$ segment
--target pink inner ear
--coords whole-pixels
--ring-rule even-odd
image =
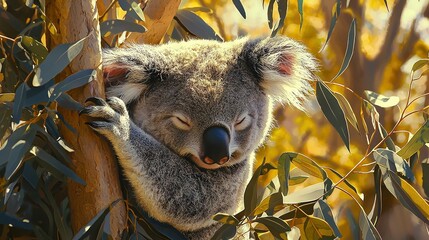
[[[279,57],[278,62],[278,68],[280,73],[287,75],[292,75],[293,67],[293,63],[294,57],[291,55],[287,53],[284,53]]]
[[[104,66],[103,69],[103,73],[104,81],[107,82],[111,83],[116,81],[120,79],[124,79],[126,76],[128,72],[128,69],[125,67],[121,65],[111,64],[113,65]]]

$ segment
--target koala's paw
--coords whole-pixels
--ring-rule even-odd
[[[91,97],[84,102],[88,103],[88,102],[93,104],[86,107],[78,113],[81,115],[86,115],[96,119],[97,120],[91,121],[86,123],[94,130],[108,138],[111,142],[116,139],[121,139],[123,140],[128,139],[130,130],[130,121],[128,113],[126,106],[122,100],[116,97],[110,97],[105,100],[101,98],[95,97]]]

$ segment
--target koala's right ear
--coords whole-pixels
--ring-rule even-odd
[[[149,87],[154,76],[152,75],[162,72],[159,66],[162,61],[162,57],[151,50],[152,46],[142,46],[136,45],[126,48],[107,49],[103,50],[103,73],[106,89],[106,96],[115,96],[121,98],[125,104],[128,104],[139,98],[147,89]]]

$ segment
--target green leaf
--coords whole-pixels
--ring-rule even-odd
[[[376,224],[378,219],[381,215],[382,209],[382,177],[380,168],[377,164],[374,168],[374,175],[373,173],[374,179],[374,185],[375,193],[374,202],[371,210],[369,214],[368,213],[368,218],[375,224]]]
[[[80,103],[73,99],[70,95],[66,93],[62,93],[56,100],[57,103],[62,107],[73,110],[78,111],[82,110],[83,108],[83,107]]]
[[[82,70],[69,76],[62,81],[55,85],[50,89],[49,99],[49,103],[50,102],[57,100],[59,96],[63,93],[68,91],[82,86],[92,81],[96,76],[96,70],[90,69],[85,69],[87,70]]]
[[[80,229],[77,234],[73,236],[72,240],[79,240],[86,239],[88,236],[90,240],[91,238],[97,236],[98,231],[102,225],[103,222],[106,216],[110,211],[110,210],[116,203],[120,201],[121,200],[116,200],[109,206],[101,210],[90,222]]]
[[[421,59],[417,61],[413,64],[412,69],[413,72],[421,68],[429,63],[429,59]]]
[[[308,216],[305,221],[304,224],[304,233],[307,239],[335,239],[335,235],[333,231],[328,223],[322,219],[316,217],[310,216]]]
[[[355,43],[356,35],[356,23],[355,19],[353,19],[349,29],[345,56],[344,57],[342,65],[339,71],[336,75],[332,80],[332,81],[339,77],[347,68],[349,66],[351,59],[353,55]]]
[[[30,125],[25,125],[20,128],[12,133],[12,134],[8,139],[5,147],[8,151],[7,163],[4,176],[6,180],[9,180],[18,170],[22,165],[24,156],[30,149],[36,134],[35,129]]]
[[[322,200],[318,200],[316,204],[314,206],[314,211],[313,215],[316,217],[318,217],[324,219],[329,225],[333,231],[336,237],[341,238],[342,236],[334,219],[332,211],[328,204],[324,201]]]
[[[35,146],[31,149],[30,153],[39,158],[40,159],[39,163],[49,170],[53,175],[61,177],[63,175],[67,177],[68,177],[78,183],[84,185],[86,185],[85,181],[83,180],[78,176],[69,168],[64,165],[54,157],[42,149],[36,146]]]
[[[138,1],[130,0],[120,0],[118,1],[121,8],[129,14],[134,19],[138,21],[143,21],[145,20],[143,12],[141,7]]]
[[[3,102],[13,102],[13,101],[15,97],[15,93],[0,93],[0,103]]]
[[[373,104],[380,107],[387,108],[392,107],[398,105],[399,101],[399,97],[395,96],[389,97],[367,90],[364,91],[364,92],[368,100]]]
[[[284,221],[282,219],[272,216],[265,216],[267,217],[262,217],[254,219],[253,222],[257,222],[262,224],[266,226],[273,236],[277,237],[277,238],[286,240],[287,238],[286,232],[287,232],[291,230],[290,226]]]
[[[236,8],[240,13],[245,20],[246,18],[246,13],[244,8],[240,0],[232,0],[232,1]]]
[[[387,0],[384,0],[384,1],[387,11],[389,11],[389,9],[388,5]]]
[[[362,239],[369,240],[381,240],[381,237],[374,225],[369,219],[361,206],[360,211],[359,222],[359,226],[361,230],[362,235],[361,236]]]
[[[396,146],[391,138],[392,137],[389,137],[387,132],[380,122],[379,121],[378,126],[379,130],[382,137],[387,139],[385,141],[385,142],[388,149],[394,151],[396,151]]]
[[[357,119],[352,109],[350,104],[346,98],[341,94],[333,91],[333,93],[338,101],[338,102],[346,117],[346,118],[351,125],[359,132],[359,129]]]
[[[81,51],[84,45],[85,38],[73,43],[59,45],[52,50],[47,56],[45,60],[35,69],[35,75],[33,79],[33,85],[37,87],[45,84],[52,79],[66,67]]]
[[[383,174],[383,180],[386,187],[393,196],[400,201],[401,204],[424,222],[429,225],[429,205],[422,197],[408,182],[403,179],[399,177],[395,173],[390,170],[380,166],[380,168]]]
[[[425,162],[421,164],[422,170],[422,177],[423,181],[422,186],[427,197],[428,195],[429,197],[429,163],[427,162]]]
[[[298,184],[302,183],[308,179],[309,177],[308,175],[304,175],[294,176],[291,175],[289,179],[289,186],[297,185]]]
[[[142,25],[132,22],[131,22],[124,20],[114,19],[112,20],[107,20],[101,23],[100,24],[100,30],[101,34],[105,37],[113,35],[124,32],[124,31],[131,32],[137,32],[142,33],[146,31],[147,29]]]
[[[27,230],[31,230],[33,229],[33,225],[27,222],[24,222],[24,221],[13,216],[11,216],[5,212],[0,212],[0,225],[5,226],[11,225],[14,227]]]
[[[24,81],[16,90],[15,97],[14,101],[13,106],[12,118],[14,123],[19,123],[19,122],[21,118],[22,110],[26,103],[27,93],[28,90],[30,89],[26,83]]]
[[[6,132],[11,126],[11,122],[12,118],[11,114],[12,112],[10,108],[5,104],[0,104],[0,139],[3,139]]]
[[[299,153],[289,152],[283,154],[286,154],[289,156],[293,164],[298,168],[312,176],[325,180],[327,176],[325,170],[322,169],[316,162],[304,155]]]
[[[207,39],[222,41],[222,40],[208,24],[202,19],[199,16],[192,12],[187,10],[182,9],[178,11],[177,12],[175,18],[177,19],[180,24],[192,34],[200,38]]]
[[[300,204],[302,203],[315,201],[317,200],[324,195],[325,189],[324,184],[322,181],[321,183],[317,183],[301,189],[289,194],[283,198],[283,203],[286,204]]]
[[[269,210],[275,210],[273,209],[279,206],[283,206],[283,197],[281,193],[279,191],[268,196],[264,199],[263,199],[259,205],[255,208],[254,213],[255,216],[259,215]]]
[[[338,101],[335,97],[330,89],[321,81],[317,81],[316,86],[316,97],[319,104],[325,116],[334,128],[336,129],[343,141],[348,150],[350,151],[349,142],[349,133],[344,113],[340,106]]]
[[[245,213],[246,216],[250,216],[252,212],[256,207],[259,203],[258,202],[257,185],[259,176],[261,175],[261,171],[264,165],[265,165],[265,161],[263,161],[263,162],[255,171],[251,179],[247,185],[245,191],[244,199]]]
[[[336,24],[337,20],[339,17],[341,10],[341,0],[336,0],[336,2],[333,7],[332,9],[332,13],[330,25],[328,32],[327,38],[326,41],[322,47],[320,51],[321,53],[326,46],[332,34],[334,28]]]
[[[300,16],[300,31],[301,31],[303,23],[304,18],[303,13],[303,1],[305,0],[298,0],[298,12]]]
[[[272,37],[276,36],[277,32],[282,28],[283,28],[287,13],[287,4],[288,0],[276,0],[278,7],[278,13],[280,18],[277,25],[273,30],[271,34],[271,38]]]
[[[375,161],[376,159],[377,164],[394,172],[399,172],[404,176],[411,180],[412,181],[414,180],[414,176],[411,169],[406,161],[394,152],[390,150],[386,149],[375,149],[373,153],[374,157]]]
[[[21,39],[21,44],[24,48],[26,50],[31,53],[32,57],[37,60],[36,64],[39,64],[43,62],[48,54],[48,51],[46,47],[40,42],[36,40],[29,36],[23,36]]]
[[[289,175],[291,159],[289,155],[287,154],[282,154],[279,159],[278,162],[278,176],[280,184],[280,189],[284,196],[285,194],[285,197],[288,193],[288,188],[289,182],[288,184],[289,179]]]
[[[211,239],[212,240],[227,240],[231,239],[236,235],[237,227],[233,225],[225,224],[219,228],[214,234]]]
[[[239,224],[239,221],[232,215],[231,215],[224,213],[217,213],[211,218],[214,220],[218,222],[220,222],[226,224],[235,225],[235,226]]]
[[[415,153],[423,146],[427,143],[429,142],[429,120],[424,123],[424,124],[413,136],[401,150],[397,152],[398,155],[405,159],[409,158]]]
[[[43,185],[44,190],[44,194],[46,197],[50,206],[51,211],[53,215],[56,226],[58,230],[59,236],[63,239],[70,239],[73,235],[71,227],[65,222],[66,220],[64,216],[62,215],[56,202],[52,194],[52,193],[51,189],[48,189],[46,185]]]
[[[267,13],[268,23],[269,28],[272,29],[273,27],[273,9],[275,0],[270,0],[269,4],[268,5]]]

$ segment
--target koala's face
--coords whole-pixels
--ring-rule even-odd
[[[250,41],[243,39],[227,43],[221,43],[213,41],[194,41],[168,44],[159,46],[134,46],[130,48],[104,52],[104,71],[108,87],[108,94],[120,97],[127,103],[132,120],[146,132],[181,156],[202,168],[213,169],[232,165],[247,159],[264,139],[271,123],[271,111],[272,99],[284,100],[298,105],[298,98],[304,97],[310,88],[307,81],[310,77],[310,71],[314,69],[313,59],[296,43],[284,38]]]

